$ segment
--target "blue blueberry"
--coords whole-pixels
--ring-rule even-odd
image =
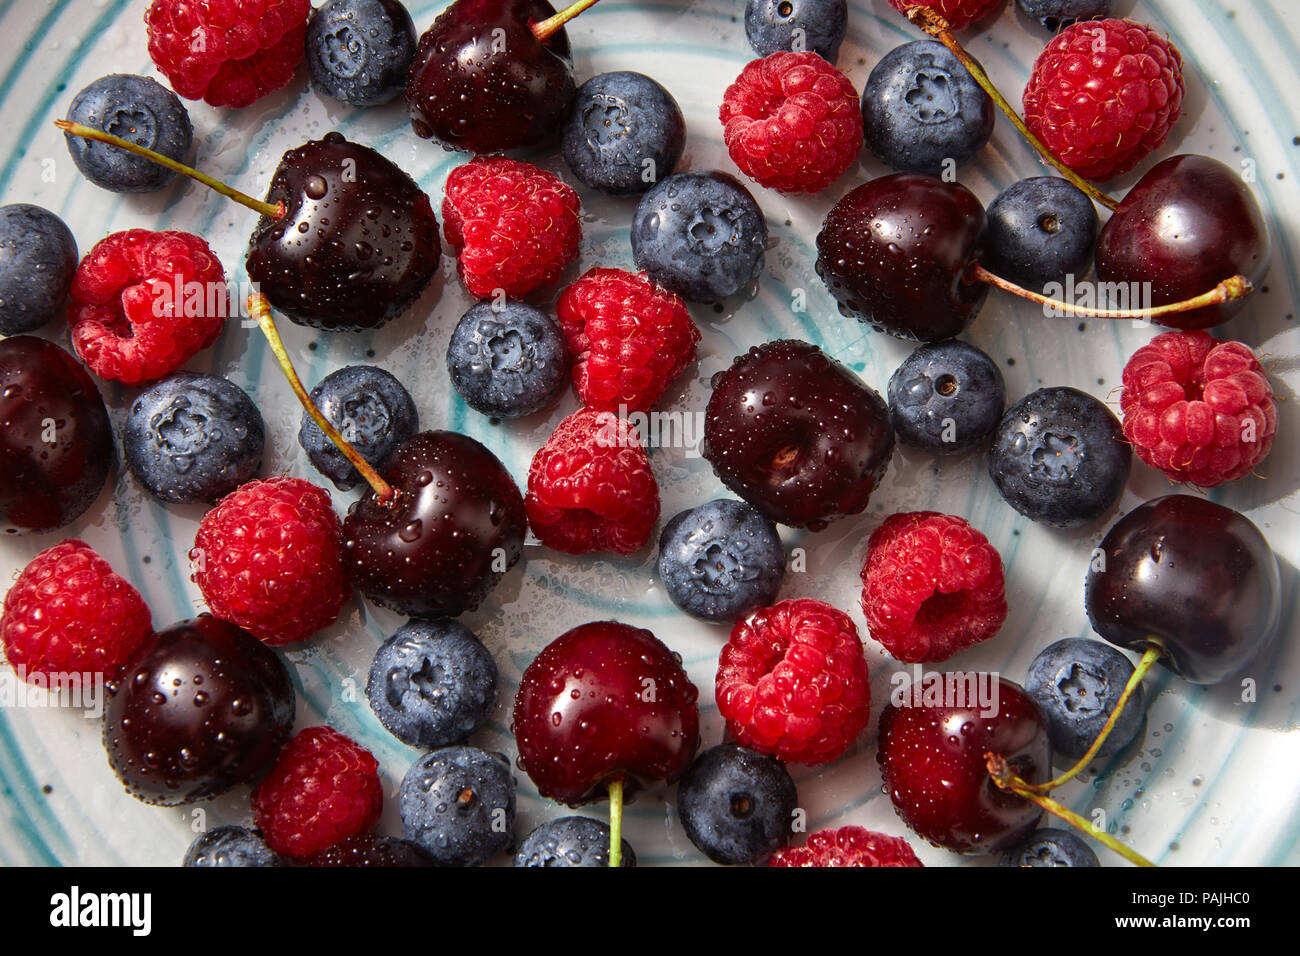
[[[67,120],[112,134],[181,162],[188,160],[193,140],[193,129],[187,110],[176,95],[151,78],[130,74],[113,74],[98,79],[77,94],[67,113]],[[102,188],[118,193],[146,193],[162,189],[175,179],[176,173],[145,158],[107,144],[64,134],[74,163],[86,178]]]
[[[785,574],[785,551],[774,524],[747,503],[731,499],[717,499],[679,513],[670,520],[661,532],[658,571],[668,596],[682,611],[704,620],[729,624],[752,611],[774,603]]]
[[[160,501],[176,503],[214,502],[256,475],[261,465],[266,431],[262,416],[248,395],[232,382],[218,376],[180,371],[149,386],[132,401],[123,430],[124,461],[137,480]]]
[[[437,864],[445,866],[474,866],[482,864],[512,845],[515,811],[515,782],[508,759],[503,755],[465,746],[456,746],[436,750],[420,758],[404,777],[398,792],[399,810],[406,836],[429,854]]]
[[[634,213],[631,234],[632,249],[636,265],[660,285],[690,301],[713,303],[741,290],[760,275],[767,244],[767,226],[761,210],[747,189],[731,175],[715,171],[692,170],[666,177],[642,197]]]
[[[70,286],[79,261],[75,239],[63,220],[48,210],[31,204],[12,204],[0,207],[0,335],[18,335],[36,330],[64,312]]]
[[[305,39],[306,60],[314,83],[329,96],[355,107],[370,107],[390,102],[404,91],[408,73],[416,51],[417,37],[412,19],[404,4],[395,0],[328,0],[311,15]]]
[[[705,751],[696,758],[679,783],[678,794],[678,812],[687,836],[696,847],[714,862],[725,865],[759,864],[788,842],[798,797],[794,783],[781,761],[735,744],[723,744]]]
[[[369,464],[379,466],[397,445],[416,434],[418,430],[418,413],[409,392],[392,374],[373,366],[347,366],[330,374],[311,391],[311,396],[325,417]],[[314,466],[333,481],[340,490],[348,490],[362,481],[360,474],[309,416],[304,412],[297,440]]]
[[[290,866],[289,862],[271,849],[257,832],[238,826],[222,826],[203,833],[188,848],[183,861],[183,867],[271,867]]]
[[[994,434],[988,464],[989,473],[1004,500],[1023,515],[1053,527],[1064,528],[1080,526],[1103,516],[1118,500],[1127,482],[1132,460],[1131,448],[1124,437],[1121,424],[1103,402],[1069,386],[1035,390],[1008,410]]]
[[[660,83],[638,72],[620,71],[599,74],[586,81],[578,90],[563,129],[562,148],[564,159],[575,176],[590,188],[621,197],[645,192],[659,179],[673,172],[685,146],[685,121],[678,102]]]
[[[941,455],[957,455],[986,444],[1002,417],[1005,404],[1005,387],[1001,370],[989,356],[975,346],[953,339],[921,346],[913,351],[889,379],[887,393],[892,422],[899,438],[916,447]]]
[[[541,824],[526,836],[515,855],[515,867],[605,867],[609,865],[610,828],[604,822],[587,817],[574,815],[560,818]],[[635,853],[626,840],[621,840],[621,867],[634,867],[636,863]]]
[[[881,161],[895,170],[940,175],[949,170],[949,160],[959,166],[973,157],[989,141],[994,125],[994,104],[950,51],[937,41],[921,39],[892,49],[871,71],[861,101],[866,145]]]
[[[1004,856],[1001,865],[1005,867],[1100,867],[1100,862],[1096,854],[1084,839],[1073,831],[1053,828],[1043,828],[1034,832],[1028,840]]]
[[[555,321],[535,307],[523,302],[506,300],[498,307],[493,301],[483,301],[470,308],[461,318],[449,341],[446,358],[451,383],[467,405],[479,412],[497,418],[521,417],[541,410],[552,402],[569,381],[569,353],[563,333]]]
[[[1021,180],[1004,190],[988,209],[988,229],[984,263],[994,273],[1037,292],[1050,282],[1064,282],[1068,273],[1081,278],[1090,268],[1099,226],[1096,209],[1087,195],[1063,178],[1046,176]]]
[[[370,669],[367,690],[370,705],[380,722],[401,741],[427,750],[462,742],[486,722],[496,698],[498,671],[491,654],[469,629],[453,619],[413,620],[402,626],[378,648]]]
[[[1017,0],[1019,7],[1028,17],[1039,22],[1049,31],[1056,32],[1080,19],[1103,18],[1110,15],[1113,0]]]
[[[1027,691],[1040,705],[1046,718],[1053,751],[1073,761],[1081,758],[1092,744],[1113,712],[1134,668],[1127,657],[1106,642],[1079,638],[1058,640],[1038,654],[1030,665],[1025,686]],[[1122,712],[1109,736],[1096,755],[1105,758],[1119,752],[1134,739],[1140,728],[1144,709],[1143,690],[1139,685]]]
[[[746,34],[751,48],[763,58],[779,51],[795,51],[812,50],[833,64],[846,32],[848,12],[846,0],[747,0],[744,17]]]

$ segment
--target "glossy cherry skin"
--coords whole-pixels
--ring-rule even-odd
[[[1268,271],[1271,249],[1268,225],[1253,194],[1237,170],[1206,156],[1176,155],[1156,165],[1132,187],[1099,235],[1095,257],[1098,279],[1108,283],[1151,283],[1151,304],[1157,306],[1185,300],[1213,289],[1218,283],[1239,273],[1258,285]],[[1207,328],[1223,323],[1237,314],[1248,300],[1242,299],[1159,318],[1161,324],[1181,329]]]
[[[979,200],[964,186],[925,174],[901,173],[877,178],[850,191],[835,204],[827,215],[817,239],[818,260],[815,267],[838,302],[841,313],[899,338],[931,342],[958,335],[974,320],[986,298],[988,287],[970,276],[983,250],[988,219]]]
[[[1085,604],[1092,627],[1100,636],[1116,646],[1142,652],[1148,648],[1148,637],[1158,637],[1167,651],[1161,662],[1190,683],[1213,684],[1239,673],[1272,643],[1280,627],[1282,603],[1279,567],[1276,556],[1258,528],[1242,514],[1203,498],[1187,495],[1171,495],[1143,503],[1115,523],[1103,539],[1085,577]]]
[[[206,614],[159,631],[124,666],[121,680],[110,686],[111,695],[103,717],[103,741],[111,767],[132,795],[149,804],[174,806],[211,798],[239,784],[251,782],[272,761],[289,738],[294,719],[295,696],[285,665],[261,641],[234,625]]]
[[[371,489],[350,510],[343,524],[345,564],[358,588],[378,604],[409,616],[454,616],[477,607],[502,575],[520,559],[527,520],[521,493],[503,464],[486,447],[469,437],[450,431],[425,431],[398,445],[384,462],[379,474],[399,492],[396,501],[384,504]]]
[[[998,787],[988,774],[985,753],[1002,755],[1027,783],[1041,783],[1050,778],[1051,754],[1045,720],[1037,703],[1018,684],[995,676],[985,685],[997,687],[996,706],[986,706],[992,701],[950,700],[928,705],[910,698],[911,706],[888,705],[880,717],[878,760],[886,789],[903,821],[923,838],[955,852],[969,854],[998,854],[1020,843],[1035,828],[1043,811],[1035,804]]]
[[[698,690],[688,679],[677,656],[649,631],[614,621],[601,621],[575,627],[549,644],[525,670],[515,701],[511,728],[517,738],[520,768],[534,781],[541,795],[575,807],[604,797],[610,779],[623,778],[626,795],[655,781],[670,782],[680,777],[689,766],[699,743]]]
[[[67,351],[44,339],[22,335],[0,340],[0,526],[9,534],[45,531],[64,526],[83,514],[102,490],[114,459],[114,442],[106,408],[97,387],[83,367]]]
[[[556,134],[575,96],[569,40],[562,29],[541,43],[529,27],[557,12],[546,0],[455,0],[421,37],[407,82],[406,99],[414,133],[423,138],[435,137],[452,147],[484,154],[534,145]]]
[[[297,323],[329,331],[362,331],[378,328],[400,314],[420,296],[438,270],[441,248],[438,225],[428,197],[406,173],[373,149],[347,141],[340,133],[333,132],[286,153],[272,178],[266,201],[284,204],[286,214],[280,218],[262,217],[251,236],[246,262],[248,274],[273,306]]]
[[[886,402],[846,367],[809,343],[782,339],[755,347],[713,378],[713,393],[707,406],[702,453],[724,485],[774,522],[819,530],[835,519],[861,512],[883,476],[894,448],[894,433]]]

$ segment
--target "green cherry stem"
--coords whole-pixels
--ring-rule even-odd
[[[1092,744],[1082,757],[1068,770],[1056,778],[1043,784],[1027,784],[1027,789],[1040,793],[1046,794],[1077,776],[1095,757],[1116,725],[1130,699],[1140,685],[1143,678],[1163,655],[1165,651],[1163,645],[1158,639],[1150,638],[1148,646],[1121,694],[1105,724]]]
[[[994,781],[1000,788],[1014,793],[1036,804],[1081,832],[1092,837],[1138,866],[1155,867],[1154,863],[1053,799],[1035,791],[1018,776],[1002,758],[990,753],[985,755],[989,773]]]
[[[1084,755],[1069,769],[1054,779],[1040,784],[1032,784],[1024,780],[1004,758],[991,752],[984,755],[988,772],[993,781],[999,788],[1013,793],[1036,804],[1080,831],[1092,837],[1139,866],[1155,866],[1151,862],[1107,833],[1051,798],[1047,794],[1075,777],[1092,761],[1114,728],[1129,701],[1145,676],[1165,652],[1164,644],[1157,637],[1148,637],[1146,650],[1124,688],[1105,724]]]
[[[1118,208],[1119,202],[1106,194],[1060,161],[1030,129],[988,76],[976,59],[969,54],[955,36],[946,20],[931,8],[911,5],[906,11],[908,20],[948,48],[1023,136],[1043,158],[1057,169],[1061,175],[1097,202],[1111,210]]]
[[[140,156],[203,184],[222,195],[264,216],[274,219],[282,218],[286,211],[283,203],[269,203],[249,196],[195,169],[145,147],[105,132],[84,125],[56,119],[54,125],[68,134],[110,145]]]
[[[990,272],[982,265],[976,264],[970,273],[971,281],[982,282],[1022,298],[1051,308],[1062,313],[1086,317],[1114,319],[1157,319],[1163,316],[1181,313],[1246,297],[1255,291],[1253,283],[1245,276],[1235,275],[1222,281],[1212,289],[1193,298],[1148,309],[1104,309],[1086,308],[1058,300],[1030,291]]]
[[[246,303],[250,316],[256,320],[293,391],[308,414],[346,458],[354,466],[375,492],[380,504],[388,504],[396,500],[398,491],[383,479],[369,462],[364,459],[338,431],[320,410],[303,385],[289,357],[270,311],[269,301],[260,293],[251,294]]]
[[[547,19],[531,24],[530,28],[535,37],[543,44],[569,21],[595,4],[599,0],[578,0],[569,6]]]
[[[624,793],[624,780],[620,777],[615,777],[608,782],[608,792],[610,803],[610,842],[608,862],[609,867],[616,868],[621,866],[621,830]]]

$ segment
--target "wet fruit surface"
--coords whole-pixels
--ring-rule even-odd
[[[878,178],[852,190],[831,208],[817,237],[817,270],[834,295],[842,313],[895,336],[929,342],[957,335],[972,322],[986,299],[988,287],[968,277],[983,248],[987,219],[979,200],[962,185],[924,174],[901,173]]]
[[[51,342],[29,336],[15,336],[0,341],[0,526],[9,534],[49,530],[65,525],[81,515],[102,490],[114,457],[114,444],[106,408],[94,382],[72,356]]]
[[[453,616],[477,607],[489,590],[520,557],[527,520],[519,490],[500,461],[478,441],[451,431],[422,432],[398,446],[380,469],[383,478],[399,491],[394,504],[381,503],[372,489],[353,506],[344,522],[344,560],[357,587],[375,602],[404,614],[419,616]]]
[[[414,132],[422,138],[435,137],[456,148],[486,153],[532,145],[557,133],[575,94],[568,38],[563,30],[541,43],[529,29],[530,23],[547,19],[557,11],[544,0],[458,0],[446,9],[421,38],[407,82],[406,97]]]
[[[207,799],[252,779],[269,764],[289,737],[295,710],[294,692],[287,672],[280,659],[257,639],[236,626],[207,615],[163,629],[136,652],[123,668],[123,675],[104,712],[103,735],[110,765],[132,795],[147,803],[171,806]]]
[[[1044,782],[1050,777],[1051,757],[1045,721],[1038,705],[1016,683],[991,675],[943,675],[945,689],[951,677],[966,679],[952,685],[967,696],[931,704],[911,699],[912,706],[888,706],[881,716],[878,758],[886,788],[900,816],[917,834],[937,845],[956,852],[986,854],[1006,851],[1020,843],[1034,828],[1043,812],[1038,806],[1014,794],[999,789],[988,775],[984,754],[990,752],[1003,756],[1028,784]],[[980,699],[979,687],[990,689],[989,699]]]
[[[332,132],[285,154],[271,182],[266,201],[285,204],[285,215],[277,219],[262,217],[251,238],[246,264],[249,276],[273,305],[298,323],[331,331],[358,331],[380,327],[404,311],[423,291],[437,270],[441,251],[438,225],[427,196],[408,175],[379,153]]]
[[[699,742],[698,691],[684,673],[679,658],[650,632],[611,620],[577,626],[549,644],[525,670],[515,702],[512,726],[518,742],[520,767],[530,776],[542,795],[573,806],[603,798],[609,780],[623,778],[628,793],[657,781],[674,781],[687,770]]]
[[[1185,680],[1201,684],[1215,683],[1239,672],[1266,649],[1277,633],[1281,616],[1281,588],[1277,558],[1257,527],[1242,514],[1205,499],[1187,495],[1173,495],[1147,502],[1128,513],[1108,531],[1086,576],[1085,601],[1091,625],[1105,640],[1124,648],[1143,652],[1152,637],[1162,642],[1167,652],[1162,661]]]
[[[885,400],[845,367],[809,343],[787,340],[766,343],[737,358],[730,368],[715,375],[706,415],[703,454],[724,484],[774,522],[818,530],[836,518],[861,512],[884,473],[894,449],[894,434]]]
[[[1151,306],[1182,301],[1213,289],[1217,283],[1240,273],[1259,285],[1268,270],[1272,250],[1268,226],[1249,186],[1238,171],[1210,157],[1180,154],[1157,164],[1130,190],[1099,235],[1096,252],[1097,277],[1104,282],[1132,284],[1139,291],[1149,285]],[[1206,328],[1226,322],[1242,309],[1246,300],[1238,300],[1162,317],[1161,324],[1183,329]]]

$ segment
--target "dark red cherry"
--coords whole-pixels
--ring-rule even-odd
[[[206,614],[159,631],[125,663],[121,680],[112,685],[103,720],[103,741],[111,767],[132,795],[149,804],[173,806],[207,799],[254,779],[273,760],[288,739],[294,721],[295,699],[289,675],[281,660],[259,640],[234,625]]]
[[[958,335],[974,320],[986,298],[988,287],[970,276],[983,247],[988,220],[980,201],[965,187],[930,175],[903,173],[880,177],[850,191],[831,208],[818,235],[816,268],[838,302],[841,313],[900,338],[930,342]]]
[[[612,620],[577,626],[547,645],[525,670],[515,700],[511,727],[517,738],[520,768],[535,782],[540,795],[574,806],[602,798],[610,781],[622,778],[626,794],[655,782],[673,782],[687,770],[699,743],[698,690],[688,679],[677,656],[649,631]]]
[[[1218,283],[1239,273],[1258,285],[1268,270],[1271,254],[1270,232],[1256,199],[1238,171],[1208,156],[1178,155],[1157,164],[1132,187],[1099,235],[1095,259],[1098,278],[1105,283],[1123,283],[1139,289],[1150,282],[1151,304],[1157,306],[1182,301],[1213,289]],[[1209,328],[1228,320],[1239,312],[1246,300],[1240,299],[1159,318],[1159,323],[1181,329]]]
[[[284,217],[261,217],[252,235],[246,261],[249,277],[274,306],[297,323],[330,331],[359,331],[377,328],[399,315],[419,297],[438,270],[441,248],[438,225],[427,194],[404,172],[379,153],[334,133],[285,153],[272,179],[266,201],[285,205]]]
[[[394,502],[382,503],[372,488],[351,508],[344,522],[344,560],[357,587],[378,604],[409,616],[454,616],[477,607],[494,585],[521,556],[527,520],[520,491],[500,460],[476,440],[450,431],[427,431],[416,435],[397,446],[378,471],[398,493]]]
[[[64,526],[83,514],[102,490],[114,457],[113,436],[103,399],[86,371],[69,353],[46,339],[22,335],[0,340],[0,526],[9,534],[45,531]]]
[[[992,674],[938,674],[905,690],[907,706],[888,705],[880,717],[878,760],[886,789],[903,821],[923,838],[958,853],[987,854],[1002,852],[1020,843],[1035,828],[1043,811],[1035,804],[997,786],[987,772],[985,753],[1001,755],[1026,783],[1044,783],[1050,778],[1051,752],[1044,718],[1038,704],[1017,684]]]
[[[534,145],[554,135],[575,97],[569,41],[563,30],[540,42],[529,27],[557,13],[547,0],[455,0],[422,36],[407,81],[406,98],[414,132],[422,138],[434,137],[455,148],[487,153]]]
[[[752,348],[712,378],[713,392],[707,405],[702,452],[723,484],[774,522],[819,530],[834,519],[862,512],[883,475],[893,452],[894,433],[885,401],[845,366],[827,356],[813,344],[783,339]]]
[[[1242,514],[1204,498],[1174,494],[1141,504],[1115,523],[1103,539],[1089,567],[1085,584],[1085,605],[1094,631],[1114,645],[1138,651],[1146,651],[1149,636],[1158,638],[1168,652],[1160,661],[1190,683],[1213,684],[1239,673],[1271,644],[1280,627],[1282,597],[1277,557],[1258,528]]]
[[[311,867],[346,867],[401,868],[432,867],[436,865],[416,843],[390,836],[370,834],[362,834],[345,840],[302,860],[301,865]]]

